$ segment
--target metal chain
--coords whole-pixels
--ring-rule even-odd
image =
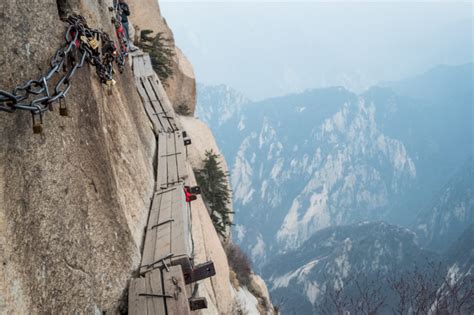
[[[82,67],[86,61],[94,67],[101,83],[112,85],[116,82],[113,79],[113,61],[120,65],[117,55],[117,47],[108,34],[100,30],[89,28],[84,17],[79,15],[71,15],[66,20],[68,26],[65,36],[66,45],[58,49],[52,58],[49,70],[37,80],[31,80],[14,88],[11,92],[0,89],[0,111],[12,113],[18,110],[30,111],[32,115],[34,133],[42,133],[43,113],[49,110],[53,110],[53,102],[60,102],[60,115],[64,116],[68,114],[65,99],[71,87],[71,80],[77,70]],[[59,79],[52,89],[49,85],[51,80],[61,72],[65,73]]]
[[[120,50],[117,56],[117,65],[118,63],[120,73],[122,73],[124,69],[125,65],[125,61],[128,55],[128,45],[125,30],[121,22],[122,10],[120,6],[118,0],[111,9],[114,11],[115,15],[111,20],[114,25],[119,43]]]

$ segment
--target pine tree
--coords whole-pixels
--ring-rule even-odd
[[[230,190],[227,183],[227,178],[228,174],[224,172],[218,160],[218,155],[211,150],[205,152],[204,167],[196,172],[196,177],[198,184],[201,188],[202,194],[209,208],[211,218],[216,229],[221,236],[225,238],[226,229],[232,224],[230,216],[233,212],[229,210],[230,196]]]
[[[139,47],[145,52],[149,54],[152,64],[153,68],[158,75],[163,84],[166,84],[166,80],[173,76],[172,65],[172,61],[175,54],[170,44],[171,40],[164,37],[162,32],[159,32],[153,37],[150,35],[154,32],[151,30],[141,30],[141,35]]]

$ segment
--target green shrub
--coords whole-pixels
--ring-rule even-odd
[[[225,240],[226,237],[226,230],[232,224],[230,216],[233,212],[229,208],[231,191],[228,186],[227,178],[228,174],[224,172],[218,160],[218,155],[211,150],[205,152],[204,167],[196,172],[197,183],[201,188],[203,198],[209,208],[210,216],[217,231]]]
[[[184,116],[190,116],[191,114],[190,110],[186,104],[185,103],[181,103],[176,109],[176,113],[179,115]]]

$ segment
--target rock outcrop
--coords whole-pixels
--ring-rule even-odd
[[[196,104],[196,86],[194,70],[192,66],[186,57],[179,48],[175,45],[174,36],[165,19],[162,17],[158,1],[154,0],[128,0],[131,10],[131,18],[135,23],[136,27],[140,30],[144,30],[148,29],[154,31],[155,33],[162,32],[165,38],[170,39],[170,44],[175,53],[172,65],[173,76],[167,80],[164,85],[171,102],[176,110],[180,106],[186,107],[191,115],[194,113]]]
[[[70,117],[61,117],[55,112],[45,114],[44,134],[34,135],[31,129],[31,114],[19,111],[12,114],[0,113],[0,314],[126,313],[126,294],[130,278],[135,274],[141,258],[141,246],[155,180],[154,162],[156,153],[156,140],[141,100],[136,90],[133,76],[128,66],[122,75],[116,75],[117,82],[110,96],[99,82],[93,67],[86,65],[75,73],[67,100]],[[13,0],[0,3],[1,40],[0,63],[3,75],[0,79],[0,89],[9,90],[46,72],[55,50],[64,44],[65,25],[60,20],[60,13],[75,12],[85,16],[90,26],[114,34],[108,9],[112,1],[77,0],[39,1]],[[196,252],[195,263],[214,260],[217,275],[201,282],[198,295],[208,297],[208,309],[201,312],[207,314],[229,314],[238,301],[229,278],[230,271],[225,252],[204,204],[200,198],[193,205],[193,234]],[[191,66],[177,49],[180,79],[169,86],[168,92],[174,105],[179,104],[179,97],[190,100],[189,108],[194,110],[195,84]],[[143,29],[148,28],[159,31],[164,22],[154,1],[129,1],[136,13],[146,14],[143,19],[131,20]],[[192,123],[187,130],[191,137],[196,132],[195,143],[218,151],[211,133],[201,140],[198,128]],[[191,184],[196,182],[191,174]],[[139,24],[148,21],[152,24]]]

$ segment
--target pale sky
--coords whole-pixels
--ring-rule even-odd
[[[198,82],[209,84],[227,84],[255,100],[318,87],[341,85],[358,92],[380,81],[396,80],[423,72],[439,64],[459,64],[473,61],[473,10],[471,2],[439,2],[429,1],[417,2],[397,1],[368,2],[348,1],[325,2],[317,1],[283,2],[267,1],[199,1],[161,0],[160,4],[162,13],[174,32],[177,43],[193,64]]]

